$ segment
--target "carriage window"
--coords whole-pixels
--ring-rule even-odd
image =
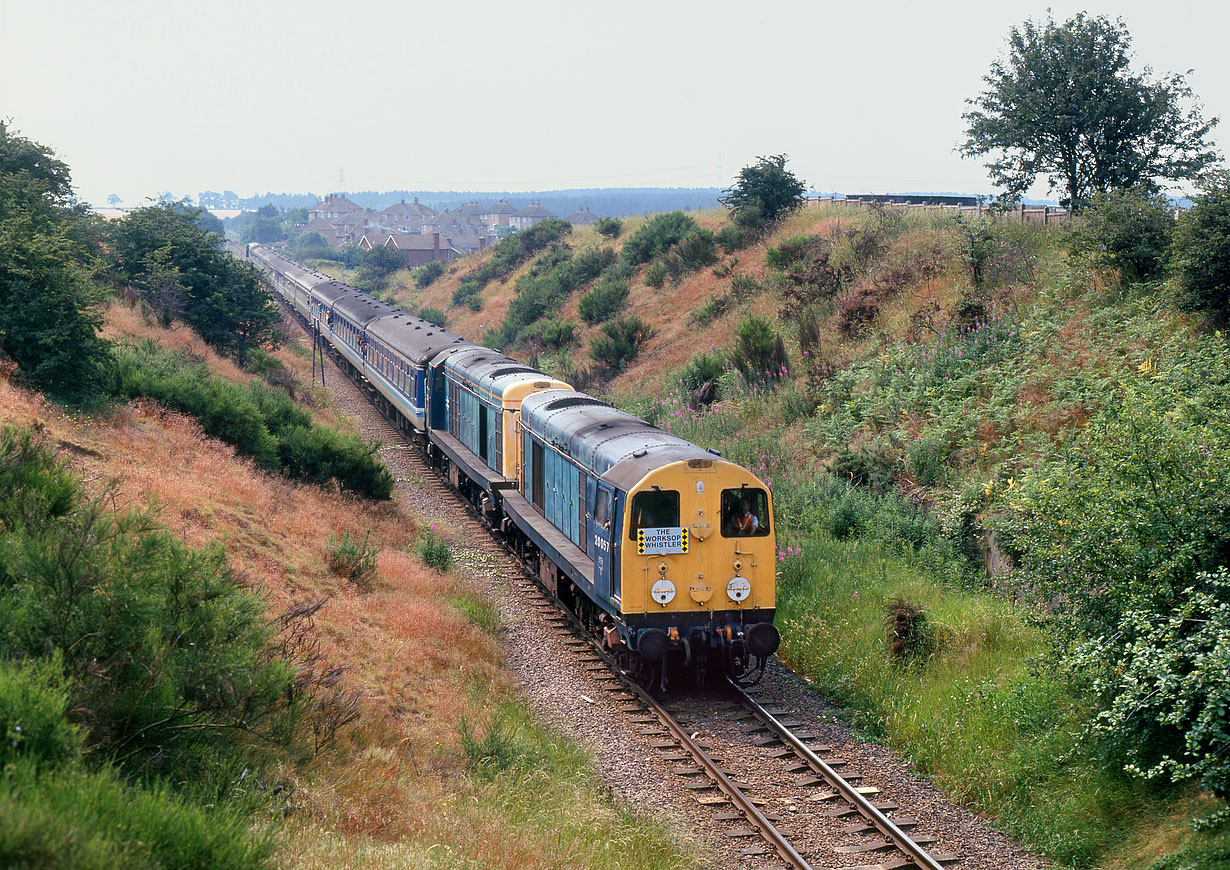
[[[721,498],[722,513],[721,520],[721,529],[723,537],[744,537],[769,535],[770,527],[767,496],[763,489],[742,488],[723,490]]]
[[[629,527],[629,538],[635,541],[637,529],[645,528],[679,527],[680,499],[678,491],[662,490],[652,490],[638,493],[632,499],[632,521]]]
[[[610,492],[599,488],[595,505],[594,516],[595,521],[601,526],[609,528],[609,523],[611,519],[611,496]]]

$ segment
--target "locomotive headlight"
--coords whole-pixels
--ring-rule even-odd
[[[728,583],[726,588],[728,596],[732,601],[741,602],[749,597],[751,589],[751,585],[749,580],[742,576],[734,576]]]
[[[672,601],[676,594],[676,588],[672,581],[662,577],[655,582],[651,588],[651,597],[658,603],[663,606]]]

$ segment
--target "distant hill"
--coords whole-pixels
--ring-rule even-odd
[[[411,190],[346,192],[347,197],[360,205],[379,210],[405,199],[409,201],[415,198],[437,210],[452,209],[473,201],[487,205],[504,198],[519,209],[535,201],[561,217],[586,207],[598,215],[620,216],[715,207],[722,192],[718,187],[704,188],[592,188],[521,192],[503,191],[443,191]],[[313,193],[271,193],[250,197],[239,197],[228,191],[222,194],[206,190],[198,195],[198,203],[207,208],[237,208],[253,211],[269,203],[281,209],[314,206],[324,197]]]

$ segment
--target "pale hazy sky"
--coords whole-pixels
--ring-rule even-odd
[[[983,168],[953,152],[963,137],[962,114],[1014,23],[1046,17],[1046,3],[937,0],[930,2],[860,2],[572,0],[435,0],[244,0],[0,0],[0,115],[22,134],[52,147],[70,166],[81,198],[101,206],[112,192],[131,203],[166,190],[181,195],[228,188],[240,193],[334,191],[343,169],[345,189],[533,189],[629,186],[711,186],[724,183],[759,154],[787,152],[793,169],[814,188],[847,192],[931,190],[992,192]],[[1113,5],[1050,2],[1058,21],[1080,11],[1124,17],[1134,38],[1137,68],[1147,63],[1158,73],[1186,71],[1208,114],[1226,118],[1214,136],[1223,152],[1230,143],[1230,10],[1212,0],[1134,0]]]

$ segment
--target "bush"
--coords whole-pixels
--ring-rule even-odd
[[[677,252],[687,270],[694,271],[709,265],[717,260],[717,244],[715,235],[708,229],[697,227],[682,238],[677,246]]]
[[[622,231],[622,223],[618,218],[610,217],[601,217],[595,224],[595,229],[602,235],[612,239],[618,238]]]
[[[716,235],[716,242],[726,253],[732,253],[745,247],[749,242],[748,236],[742,228],[733,224],[729,224],[721,229]]]
[[[1104,268],[1118,269],[1128,282],[1151,280],[1165,271],[1175,224],[1174,210],[1168,198],[1159,193],[1131,189],[1098,192],[1070,226],[1068,241],[1072,252]]]
[[[575,254],[572,258],[572,266],[573,270],[572,283],[578,286],[588,283],[596,278],[615,264],[617,258],[615,252],[612,248],[590,248]]]
[[[1226,735],[1230,730],[1230,681],[1227,670],[1230,647],[1230,578],[1224,565],[1214,573],[1197,573],[1193,584],[1178,591],[1164,611],[1149,608],[1125,612],[1117,638],[1100,637],[1079,647],[1073,662],[1084,671],[1100,674],[1092,688],[1106,705],[1093,722],[1091,733],[1111,744],[1128,772],[1147,779],[1180,782],[1197,778],[1202,787],[1223,798],[1230,796],[1230,759],[1225,755]],[[1108,644],[1116,646],[1112,667],[1107,666]]]
[[[82,738],[78,730],[67,719],[69,687],[64,677],[60,658],[18,662],[0,656],[0,771],[10,764],[24,759],[37,766],[55,766],[75,761],[81,754]]]
[[[817,237],[812,235],[796,235],[783,240],[775,247],[770,245],[766,251],[766,265],[772,268],[784,271],[797,263],[801,263],[807,255],[809,250],[817,241]]]
[[[1217,324],[1223,326],[1230,324],[1230,174],[1218,173],[1210,178],[1193,204],[1180,218],[1176,229],[1172,254],[1179,302],[1184,309],[1205,313]]]
[[[645,284],[652,288],[659,288],[663,286],[667,277],[667,267],[660,261],[655,261],[648,266],[645,270],[643,278]]]
[[[356,434],[343,433],[336,429],[315,425],[293,427],[278,433],[278,455],[287,473],[300,480],[319,485],[334,481],[344,490],[376,500],[388,500],[392,495],[394,483],[391,473],[376,455],[379,445]]]
[[[644,345],[656,333],[651,327],[636,316],[625,316],[604,325],[601,333],[591,341],[590,354],[593,359],[608,370],[614,373],[622,372],[630,362],[636,358]]]
[[[752,273],[738,273],[732,277],[730,287],[730,294],[733,299],[743,302],[748,300],[762,289],[761,283]]]
[[[650,219],[626,240],[620,255],[621,261],[631,269],[664,254],[688,234],[698,228],[694,220],[684,212],[676,211],[657,215]]]
[[[453,554],[447,543],[442,536],[432,527],[425,531],[416,546],[416,553],[421,561],[430,567],[442,572],[448,571],[453,562]]]
[[[1098,710],[1094,732],[1106,738],[1130,772],[1149,778],[1198,778],[1224,796],[1230,786],[1230,757],[1209,749],[1225,732],[1230,689],[1225,682],[1226,614],[1230,612],[1230,585],[1223,570],[1230,559],[1230,496],[1223,482],[1230,479],[1230,342],[1219,335],[1206,338],[1181,362],[1134,379],[1081,433],[1070,456],[1025,475],[1011,515],[998,526],[1021,559],[1020,587],[1047,607],[1058,642],[1057,668],[1063,677],[1078,676],[1089,684]]]
[[[719,349],[711,353],[702,353],[694,355],[681,374],[681,383],[689,391],[697,390],[709,381],[718,379],[725,370],[727,364],[725,356]]]
[[[579,301],[579,315],[586,324],[592,325],[607,320],[623,307],[629,295],[629,288],[626,281],[618,279],[606,279],[596,283],[592,290],[582,296]]]
[[[756,315],[751,315],[743,320],[736,329],[736,343],[732,360],[746,380],[753,382],[786,376],[788,363],[783,341],[770,322]]]
[[[65,691],[69,720],[82,728],[86,743],[100,757],[119,757],[127,770],[225,789],[236,764],[242,765],[249,739],[285,739],[291,722],[285,700],[292,676],[285,662],[269,654],[272,632],[262,599],[242,588],[221,549],[191,550],[158,527],[148,511],[112,512],[102,498],[87,500],[78,493],[76,479],[29,432],[7,428],[0,432],[0,482],[6,495],[0,509],[0,658],[36,660],[56,654],[59,658],[15,678],[5,676],[2,703],[10,717],[15,707],[46,722]],[[43,759],[65,759],[75,739],[61,729],[18,742],[34,746]]]
[[[732,298],[729,293],[721,293],[712,296],[694,310],[689,317],[689,324],[695,327],[701,327],[707,325],[726,311],[730,305]]]
[[[575,340],[577,327],[572,321],[561,321],[557,319],[550,319],[542,322],[540,337],[544,345],[550,349],[559,350],[571,344]]]
[[[442,276],[445,270],[445,265],[443,261],[438,260],[434,260],[412,270],[411,275],[417,287],[423,289],[429,286]]]
[[[528,272],[517,280],[515,291],[499,330],[491,333],[492,347],[505,347],[512,342],[531,340],[541,335],[541,330],[535,326],[541,319],[558,308],[573,291],[606,269],[606,282],[618,281],[614,265],[614,253],[609,249],[590,250],[574,256],[566,246],[556,245],[544,253],[533,263]]]
[[[375,578],[378,548],[369,542],[371,530],[367,530],[361,543],[357,538],[352,538],[349,531],[344,531],[340,539],[331,535],[327,557],[328,566],[334,574],[352,584],[359,592],[367,592],[371,590]]]
[[[419,312],[419,316],[423,319],[441,328],[446,328],[448,321],[446,313],[438,308],[430,307],[424,307]]]
[[[471,279],[463,280],[453,293],[451,299],[453,305],[459,307],[466,307],[474,311],[481,310],[482,303],[480,295],[482,288],[478,282]]]

